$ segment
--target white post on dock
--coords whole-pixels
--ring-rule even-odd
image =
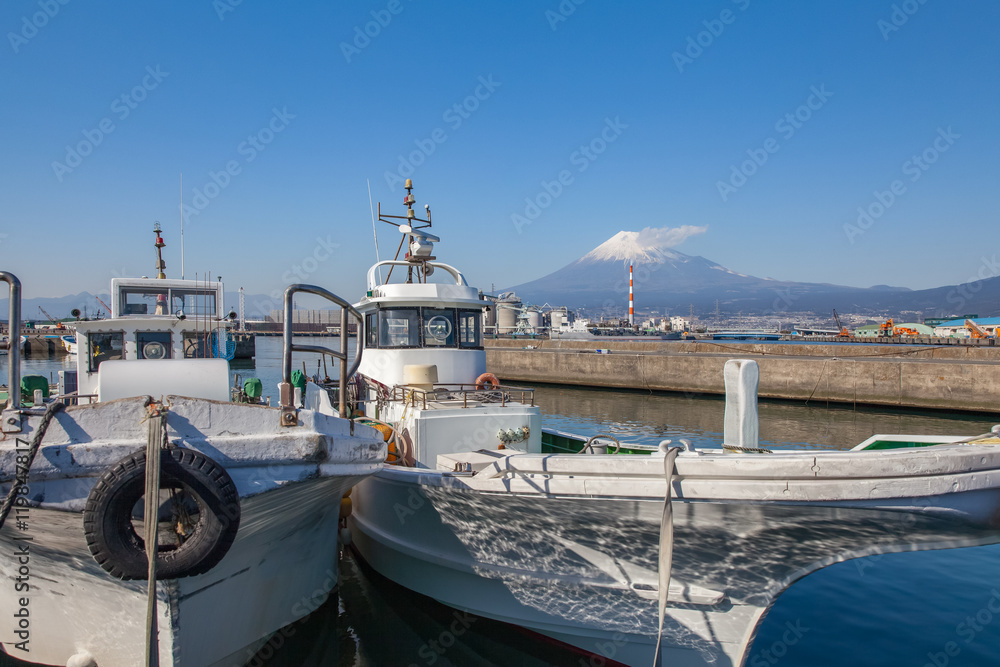
[[[757,449],[759,445],[759,421],[757,399],[759,384],[759,369],[756,361],[748,360],[731,359],[724,364],[724,376],[726,392],[726,402],[724,422],[724,444]]]

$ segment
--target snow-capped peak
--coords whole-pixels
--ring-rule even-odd
[[[636,263],[662,263],[669,259],[680,259],[682,255],[667,249],[679,244],[692,235],[704,233],[708,227],[684,225],[676,228],[646,228],[641,231],[621,231],[584,256],[581,260],[602,261],[620,261]]]

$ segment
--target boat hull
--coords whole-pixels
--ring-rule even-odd
[[[663,499],[595,495],[588,497],[526,491],[507,493],[471,488],[470,478],[389,468],[362,482],[354,494],[353,534],[358,553],[377,571],[404,586],[463,611],[519,625],[567,643],[599,657],[630,665],[649,665],[653,662],[657,630],[657,574]],[[967,546],[997,542],[1000,536],[995,528],[953,522],[944,517],[860,506],[675,499],[673,574],[663,636],[663,665],[742,665],[759,621],[778,595],[794,581],[834,562],[877,553]],[[1000,503],[996,496],[967,498],[937,499],[940,504]],[[920,505],[920,498],[899,499],[900,504]]]
[[[244,665],[270,634],[315,610],[336,587],[339,498],[362,477],[321,478],[288,485],[245,500],[239,533],[229,552],[215,568],[203,575],[157,582],[160,665]],[[16,538],[28,536],[28,590],[22,594],[29,600],[30,622],[26,638],[11,635],[10,625],[0,630],[0,642],[7,653],[20,659],[47,664],[65,664],[73,654],[90,653],[101,667],[130,667],[144,662],[146,602],[145,581],[120,581],[103,571],[91,555],[84,538],[82,514],[34,508],[25,536],[6,530],[0,532],[0,549],[5,554],[17,553],[24,543]],[[6,590],[13,590],[19,576],[12,558],[0,560],[0,580]],[[0,598],[0,615],[11,619],[18,610],[16,596],[5,595]]]
[[[168,437],[171,444],[199,450],[227,470],[240,496],[240,521],[235,540],[223,558],[207,573],[157,582],[158,651],[161,665],[244,665],[273,633],[315,610],[336,587],[340,500],[346,491],[380,467],[386,451],[377,432],[331,417],[300,410],[298,428],[280,427],[278,409],[169,396]],[[125,400],[70,408],[55,416],[29,475],[28,505],[16,508],[0,532],[0,583],[0,616],[10,619],[29,611],[23,630],[6,622],[0,628],[0,649],[18,659],[45,664],[65,664],[76,656],[78,665],[90,658],[102,667],[144,665],[147,589],[145,580],[120,581],[103,570],[91,554],[84,532],[83,506],[98,476],[124,455],[142,448],[146,430],[142,399]],[[0,471],[13,470],[14,442],[0,444]],[[38,415],[27,417],[21,444],[38,429]],[[0,482],[0,492],[6,494],[7,484]]]

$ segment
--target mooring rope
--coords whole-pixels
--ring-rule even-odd
[[[654,666],[659,667],[661,660],[661,646],[666,604],[668,597],[672,565],[673,538],[672,499],[672,483],[675,459],[680,451],[681,447],[670,447],[665,451],[664,468],[667,487],[665,496],[663,514],[661,519],[659,549],[658,570],[659,577],[658,586],[658,630]]]
[[[0,510],[0,528],[1,530],[15,500],[21,486],[27,483],[29,471],[49,425],[55,414],[64,409],[65,405],[60,401],[55,401],[47,407],[29,445],[28,460],[18,475],[18,467],[15,467],[15,473],[12,479],[12,485]]]
[[[150,667],[158,667],[158,633],[156,613],[156,569],[158,550],[158,526],[161,453],[167,443],[167,433],[166,406],[151,400],[147,406],[149,410],[149,420],[146,455],[144,519],[144,536],[148,566],[147,589],[146,664]]]

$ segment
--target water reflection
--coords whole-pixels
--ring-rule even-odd
[[[612,391],[539,384],[535,389],[535,401],[542,409],[544,425],[588,435],[609,432],[628,441],[654,445],[664,438],[690,438],[697,446],[718,447],[721,443],[725,404],[724,397],[636,391]],[[759,405],[761,443],[765,446],[783,448],[850,449],[876,433],[889,434],[905,433],[974,435],[986,432],[995,424],[1000,423],[1000,415],[961,414],[944,412],[924,412],[820,403],[805,404],[790,401],[762,400]]]

